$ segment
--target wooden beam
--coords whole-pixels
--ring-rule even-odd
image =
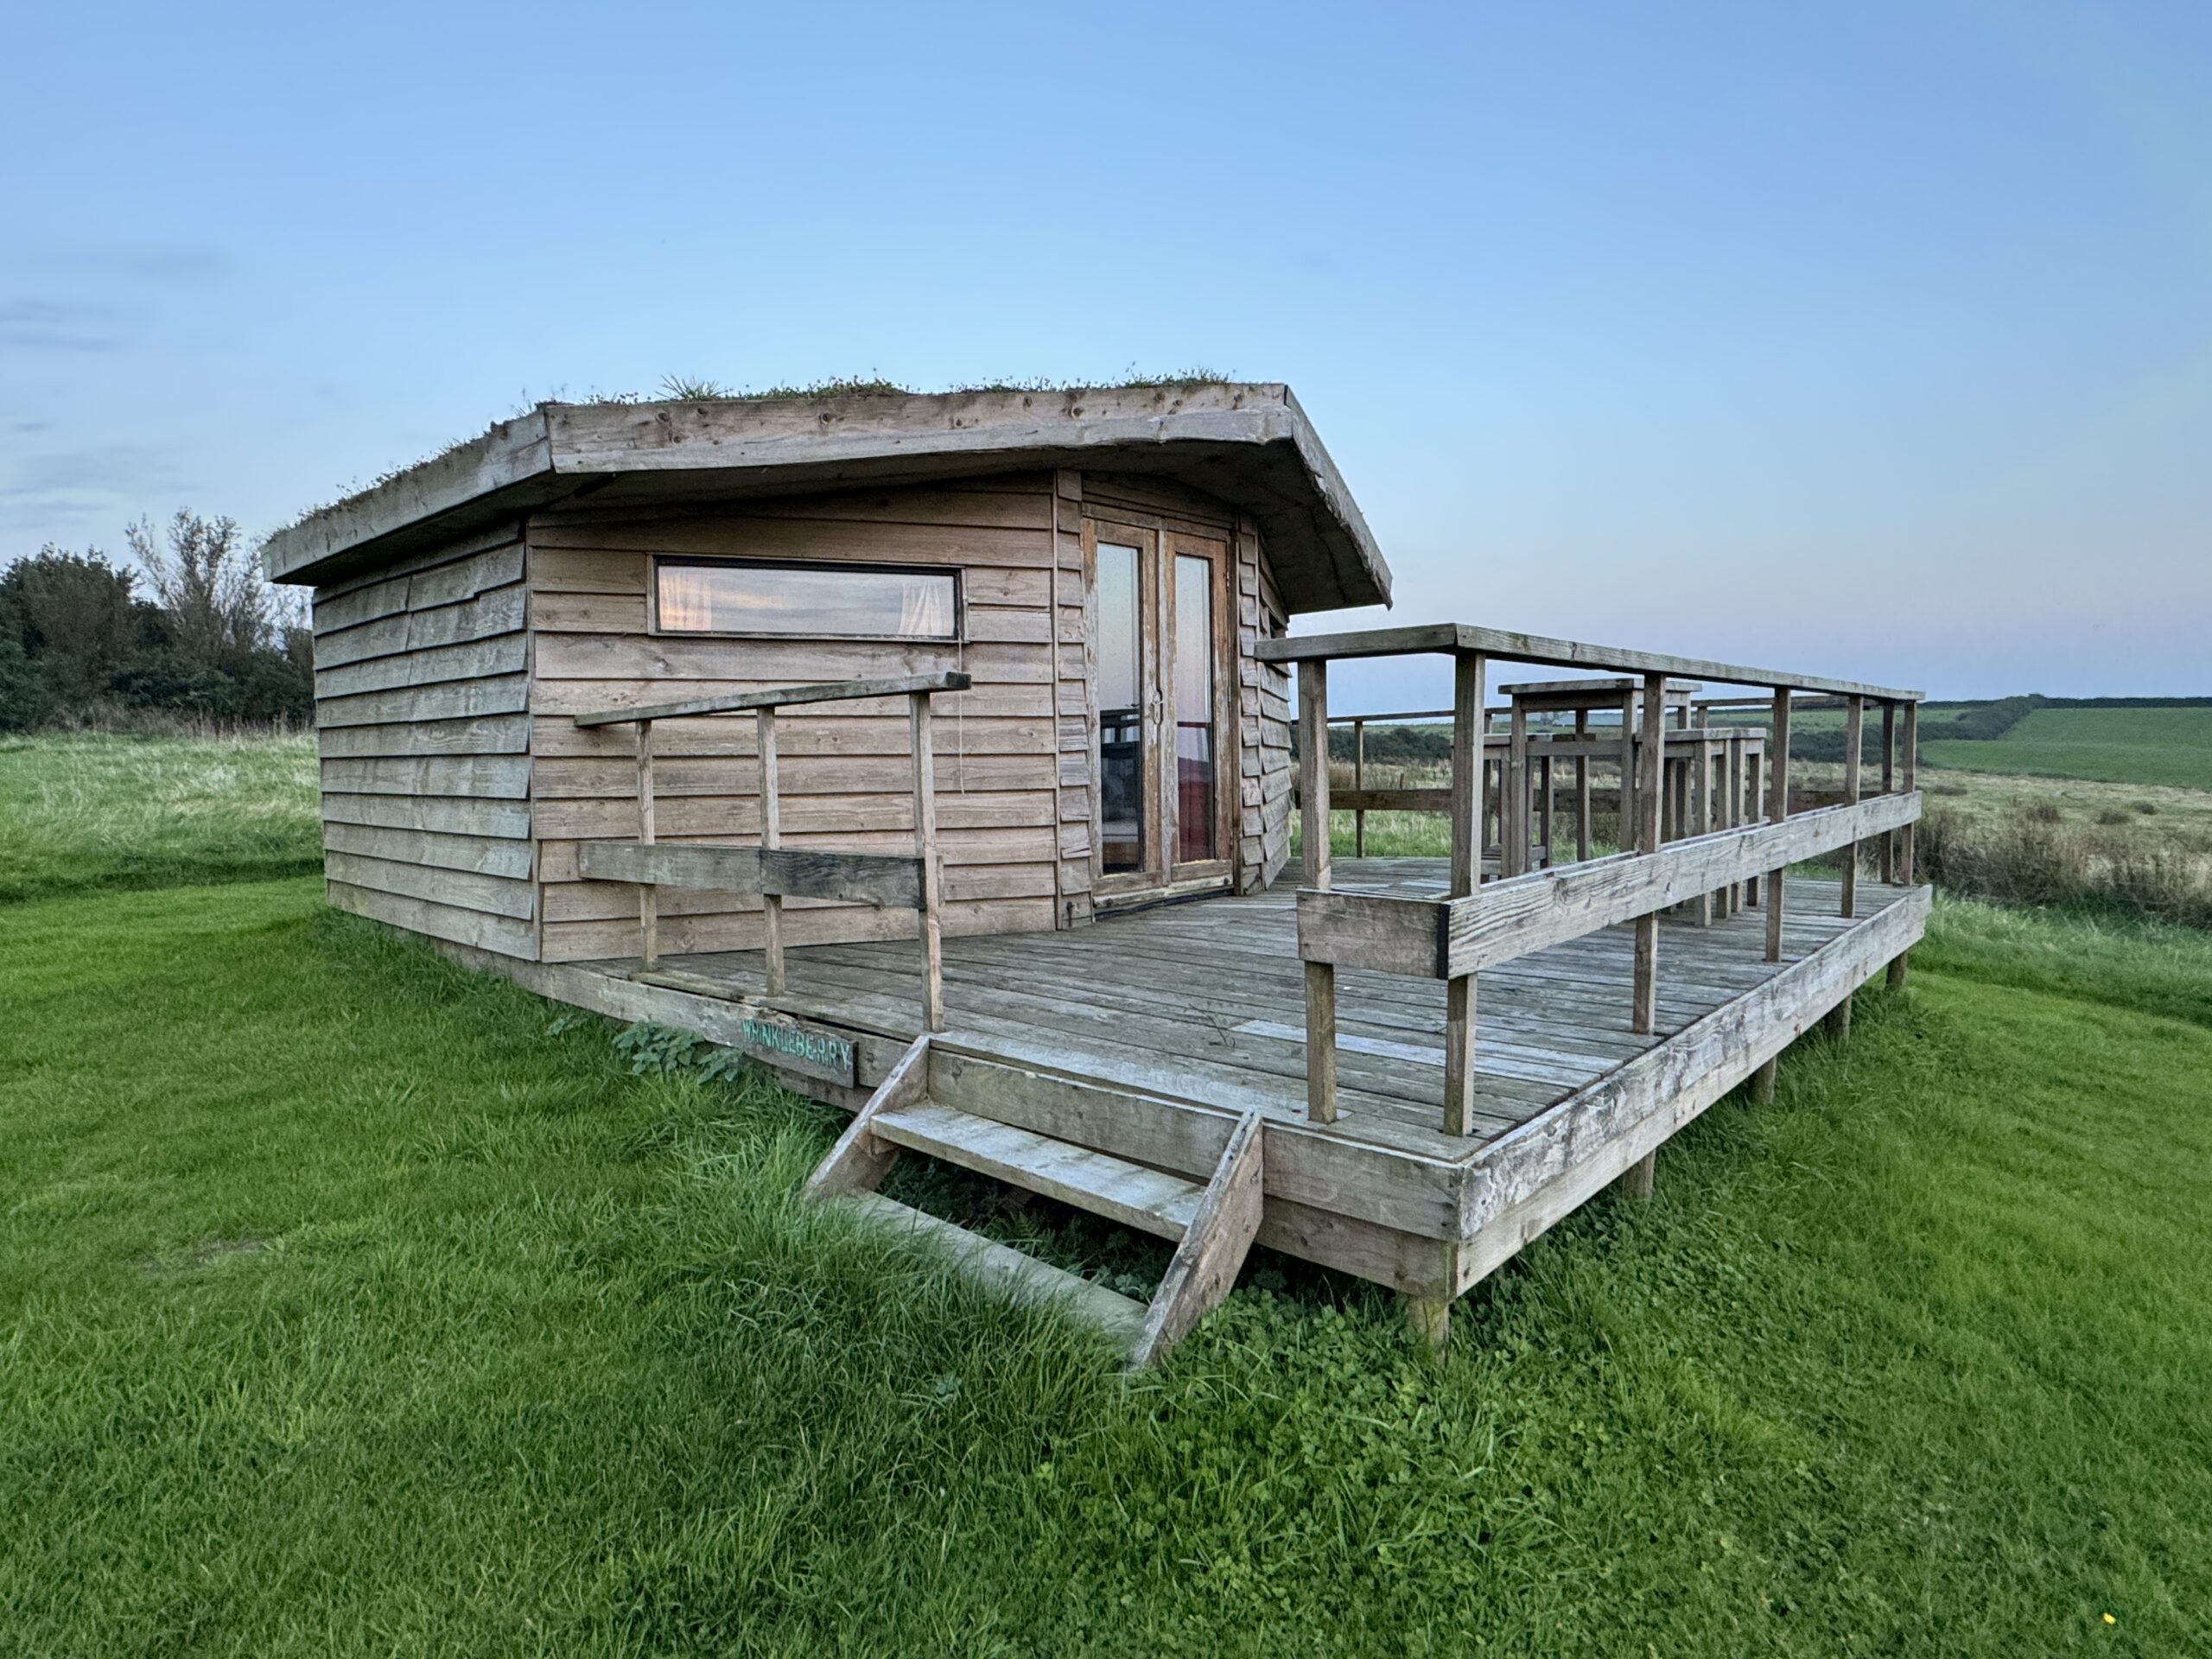
[[[1907,703],[1903,713],[1900,788],[1908,794],[1916,790],[1917,750],[1917,704]],[[1910,821],[1901,829],[1898,862],[1898,880],[1906,887],[1915,884],[1916,867],[1915,829]]]
[[[923,963],[923,1024],[926,1032],[941,1032],[944,1028],[941,928],[941,864],[938,836],[933,745],[933,713],[930,690],[913,691],[910,699],[915,856],[919,867],[919,931]]]
[[[1144,1328],[1129,1357],[1131,1369],[1147,1367],[1183,1338],[1205,1313],[1225,1299],[1259,1230],[1263,1212],[1263,1137],[1259,1114],[1245,1114],[1234,1131],[1149,1306]]]
[[[921,908],[924,892],[919,861],[910,855],[615,841],[588,841],[577,843],[578,874],[585,880],[630,881],[692,890],[721,891],[737,894],[797,897],[893,908]]]
[[[1637,791],[1637,853],[1646,859],[1658,855],[1662,843],[1662,817],[1665,784],[1664,677],[1656,671],[1647,676],[1642,702],[1642,775]],[[1658,918],[1655,911],[1637,915],[1635,924],[1631,1031],[1649,1034],[1656,1029]]]
[[[1861,798],[1861,760],[1865,699],[1855,695],[1847,700],[1845,734],[1844,794],[1845,804],[1856,804]],[[1859,847],[1855,842],[1845,849],[1845,861],[1841,875],[1840,913],[1845,919],[1855,917]]]
[[[1881,791],[1885,794],[1895,790],[1896,720],[1897,704],[1885,699],[1882,704],[1881,756]],[[1880,852],[1880,877],[1886,885],[1896,882],[1896,835],[1883,837]]]
[[[1260,640],[1251,649],[1258,660],[1287,662],[1477,651],[1496,659],[1624,673],[1808,691],[1836,696],[1859,695],[1915,702],[1922,693],[1824,677],[1608,646],[1461,624],[1446,623]]]
[[[1300,950],[1310,961],[1419,977],[1445,978],[1485,970],[1565,941],[1651,913],[1731,881],[1822,855],[1915,818],[1922,803],[1917,794],[1873,797],[1857,804],[1816,809],[1780,823],[1761,823],[1671,842],[1652,854],[1625,853],[1486,884],[1465,899],[1425,899],[1357,892],[1301,892],[1297,900]]]
[[[1353,787],[1356,793],[1364,787],[1364,719],[1352,721],[1354,740],[1354,772]],[[1354,807],[1355,856],[1363,858],[1365,855],[1364,842],[1365,809]]]
[[[1789,810],[1790,695],[1786,689],[1775,691],[1771,728],[1770,772],[1770,823],[1777,826],[1788,820]],[[1766,961],[1779,962],[1783,959],[1784,898],[1784,868],[1777,861],[1766,878]]]
[[[1449,893],[1454,899],[1471,896],[1479,889],[1484,767],[1483,736],[1485,660],[1478,652],[1455,657]],[[1444,1134],[1466,1135],[1474,1132],[1478,986],[1472,974],[1451,977],[1446,985]]]
[[[969,690],[973,681],[966,672],[950,671],[925,675],[795,686],[630,708],[594,710],[574,716],[575,725],[585,728],[643,721],[744,711],[817,702]]]
[[[1332,810],[1381,810],[1447,813],[1452,810],[1453,795],[1449,788],[1382,788],[1332,792],[1331,802]]]
[[[894,1111],[917,1103],[926,1097],[930,1037],[924,1033],[911,1043],[892,1071],[877,1087],[803,1185],[803,1195],[816,1200],[876,1189],[899,1154],[897,1146],[876,1139],[871,1131],[871,1120],[880,1112]]]
[[[1327,665],[1325,660],[1300,662],[1298,677],[1302,857],[1305,887],[1325,892],[1331,887],[1330,789],[1327,753]],[[1308,960],[1304,966],[1305,1015],[1308,1117],[1317,1123],[1334,1122],[1337,1114],[1336,998],[1334,969],[1326,963]]]
[[[1574,759],[1575,808],[1577,823],[1576,836],[1576,855],[1578,861],[1587,861],[1591,856],[1590,822],[1592,802],[1589,754],[1578,752]],[[1583,743],[1588,744],[1590,709],[1576,710],[1576,735]]]

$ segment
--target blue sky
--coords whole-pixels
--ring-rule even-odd
[[[548,395],[648,390],[671,372],[756,386],[871,373],[916,385],[1203,366],[1294,385],[1397,571],[1396,620],[1458,620],[1856,676],[1955,695],[2212,692],[2212,7],[1837,3],[1834,5],[888,8],[47,7],[12,15],[0,92],[0,559],[52,543],[119,550],[125,521],[188,505],[258,531]],[[1423,690],[1395,679],[1344,690],[1355,704]]]

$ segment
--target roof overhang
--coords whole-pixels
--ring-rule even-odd
[[[686,402],[545,404],[275,534],[262,550],[266,573],[278,582],[324,583],[489,526],[503,518],[590,496],[594,505],[695,503],[1048,468],[1090,468],[1172,478],[1253,515],[1287,608],[1295,613],[1389,602],[1390,573],[1345,484],[1287,386],[1281,385],[1204,384],[1072,391],[847,394]]]

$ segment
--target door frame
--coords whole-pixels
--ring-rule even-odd
[[[1239,748],[1235,721],[1236,635],[1232,616],[1234,548],[1231,532],[1190,526],[1139,511],[1102,507],[1083,512],[1079,525],[1086,592],[1086,666],[1090,680],[1087,735],[1092,783],[1090,857],[1094,910],[1108,910],[1231,889],[1235,880]],[[1143,709],[1140,787],[1147,817],[1147,868],[1109,874],[1103,868],[1103,784],[1101,755],[1102,711],[1097,695],[1098,664],[1097,545],[1101,539],[1139,549],[1140,695]],[[1172,694],[1177,618],[1173,592],[1178,551],[1205,558],[1212,568],[1210,596],[1215,857],[1197,861],[1179,860],[1179,788]]]

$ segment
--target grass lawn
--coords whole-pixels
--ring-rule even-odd
[[[2138,709],[2040,709],[2031,713],[2001,738],[1992,741],[1941,740],[1924,742],[1921,753],[1927,766],[1992,772],[2212,789],[2212,706]]]
[[[1848,1047],[1811,1038],[1786,1063],[1774,1107],[1724,1102],[1668,1148],[1652,1204],[1599,1198],[1465,1301],[1440,1361],[1411,1346],[1386,1300],[1352,1282],[1269,1260],[1155,1376],[1124,1382],[1079,1331],[993,1304],[794,1196],[834,1117],[772,1089],[628,1073],[608,1033],[323,909],[313,880],[49,899],[0,911],[0,1646],[26,1654],[667,1652],[1294,1655],[1332,1652],[2176,1654],[2212,1649],[2212,959],[2171,935],[2044,936],[2037,922],[1947,906],[1905,995],[1866,993]]]
[[[308,734],[289,738],[142,738],[101,734],[0,738],[0,904],[85,888],[143,888],[198,881],[258,879],[321,869],[315,738]]]

